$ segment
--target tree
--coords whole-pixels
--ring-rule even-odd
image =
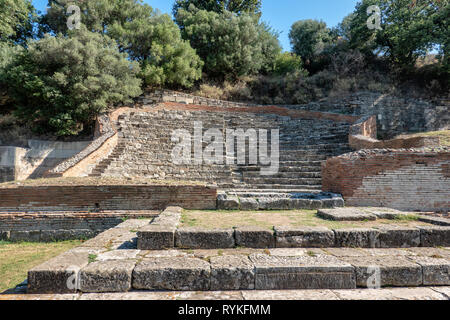
[[[28,38],[33,36],[33,26],[36,16],[35,10],[30,0],[0,0],[0,42],[6,42],[24,44]]]
[[[291,28],[289,35],[290,40],[293,50],[293,52],[300,56],[306,64],[310,64],[314,58],[322,52],[327,44],[331,43],[332,37],[331,37],[329,28],[327,28],[326,23],[322,21],[312,20],[301,20],[294,23]]]
[[[285,52],[279,54],[276,59],[273,74],[280,76],[290,73],[299,72],[306,76],[306,74],[303,68],[303,63],[301,58],[295,54],[289,52]]]
[[[167,14],[162,15],[140,0],[124,0],[120,1],[100,0],[87,0],[79,3],[82,14],[81,21],[90,31],[102,33],[116,40],[121,51],[128,53],[131,58],[139,62],[142,67],[141,75],[146,85],[158,86],[165,85],[181,85],[188,88],[201,77],[202,62],[188,42],[182,40],[180,30]],[[66,18],[67,5],[74,3],[70,0],[51,0],[51,7],[43,20],[44,30],[58,32],[67,33]]]
[[[204,71],[213,78],[234,80],[242,76],[254,74],[265,68],[269,68],[276,56],[277,51],[281,50],[278,41],[273,34],[268,30],[267,25],[258,22],[258,17],[244,13],[240,15],[227,11],[219,13],[213,11],[199,10],[193,7],[189,10],[180,9],[177,15],[185,27],[182,32],[183,38],[189,40],[192,46],[205,63]]]
[[[251,13],[255,14],[260,15],[261,13],[262,0],[176,0],[173,9],[173,14],[176,18],[179,9],[189,10],[190,5],[194,5],[197,9],[209,11],[214,11],[218,13],[223,13],[224,11],[228,11],[240,14],[243,13]]]
[[[30,43],[27,50],[18,55],[6,74],[9,95],[14,99],[17,106],[16,114],[18,118],[28,122],[32,122],[36,130],[54,132],[57,136],[75,135],[82,131],[85,124],[90,124],[97,114],[111,104],[131,102],[130,98],[135,97],[141,94],[141,81],[136,76],[140,70],[139,65],[135,62],[130,61],[125,53],[120,53],[115,42],[109,38],[100,34],[89,32],[84,28],[69,32],[68,36],[59,35],[55,37],[47,35],[41,40]]]
[[[431,49],[437,46],[443,48],[448,37],[448,26],[449,1],[419,0],[415,1],[407,0],[363,0],[356,5],[353,19],[350,24],[351,46],[368,54],[385,54],[393,64],[402,68],[412,66],[418,57],[426,55]],[[373,5],[380,7],[380,30],[368,29],[367,22],[369,16],[366,10]]]

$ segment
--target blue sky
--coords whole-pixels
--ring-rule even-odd
[[[263,20],[267,22],[276,30],[280,32],[280,40],[285,50],[290,50],[290,45],[288,37],[289,30],[291,26],[295,21],[305,19],[316,19],[325,21],[331,27],[336,25],[348,14],[352,12],[358,0],[263,0]],[[148,4],[164,13],[171,13],[172,6],[174,1],[170,0],[143,0]],[[45,11],[47,0],[32,0],[36,8],[41,11]]]

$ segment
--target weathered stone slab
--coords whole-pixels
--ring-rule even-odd
[[[437,217],[422,215],[420,216],[419,216],[418,220],[422,222],[428,223],[439,226],[450,226],[450,219],[439,217]]]
[[[423,285],[450,285],[450,261],[442,258],[437,258],[421,256],[410,256],[409,259],[418,264],[422,266],[423,280]]]
[[[181,228],[176,230],[175,235],[175,241],[176,247],[180,248],[191,249],[208,249],[231,248],[235,247],[234,233],[233,229],[216,230],[212,229],[190,228]]]
[[[341,257],[340,259],[349,263],[355,267],[356,273],[356,280],[358,287],[367,287],[372,288],[388,286],[396,286],[400,287],[405,286],[420,286],[422,283],[422,266],[412,262],[404,257],[388,256],[383,257],[377,256],[366,256],[364,257]]]
[[[219,194],[217,198],[217,208],[220,210],[239,210],[239,198],[235,196],[230,196],[226,194]]]
[[[333,230],[335,234],[335,247],[351,247],[370,248],[374,248],[379,246],[379,242],[378,238],[380,232],[377,230],[369,228],[348,228],[344,229],[337,229]]]
[[[377,289],[341,290],[332,290],[340,299],[345,300],[381,300],[385,301],[402,300],[409,300],[413,301],[420,300],[448,300],[445,296],[431,289],[431,288],[418,287],[416,288],[387,288]]]
[[[255,198],[249,198],[241,197],[240,200],[240,209],[243,210],[257,210],[259,209],[259,205]]]
[[[210,261],[211,263],[211,290],[253,290],[255,286],[255,274],[253,265],[247,256],[238,256],[229,255],[223,256],[212,257]]]
[[[138,239],[137,242],[137,248],[141,250],[159,250],[173,248],[175,245],[175,229],[174,227],[155,225],[150,225],[143,228],[137,232]]]
[[[28,293],[73,293],[77,291],[78,283],[78,274],[81,268],[88,264],[89,253],[72,251],[73,252],[67,252],[48,261],[28,271]]]
[[[134,289],[159,290],[180,290],[185,291],[206,290],[210,290],[210,264],[203,260],[191,258],[175,257],[158,258],[146,259],[137,264],[133,272],[133,278],[132,285]]]
[[[273,230],[269,230],[257,227],[240,227],[235,230],[235,236],[236,246],[251,248],[273,248],[275,245],[275,238]]]
[[[319,209],[317,215],[324,219],[338,221],[361,221],[368,220],[373,221],[377,219],[376,215],[361,210],[356,208],[337,208],[333,209]]]
[[[99,254],[96,259],[98,261],[119,260],[124,260],[137,259],[141,252],[140,250],[136,250],[129,249],[125,250],[113,250],[104,252]]]
[[[40,236],[41,234],[40,230],[36,230],[38,231],[11,231],[10,234],[10,239],[8,239],[12,242],[40,242]]]
[[[104,261],[97,261],[89,264],[81,269],[79,276],[80,278],[80,290],[83,292],[94,292],[98,293],[107,292],[125,292],[131,289],[132,274],[136,261],[134,260],[108,260]]]
[[[445,247],[450,246],[450,227],[444,226],[430,226],[432,227],[425,226],[421,226],[417,228],[419,228],[421,232],[421,247],[430,247],[441,246]]]
[[[392,225],[386,225],[378,228],[380,232],[379,237],[380,248],[399,248],[416,247],[420,246],[420,230],[416,228],[412,228],[396,226]]]
[[[281,300],[285,301],[290,300],[303,300],[301,301],[310,300],[318,300],[322,301],[327,300],[339,300],[338,296],[331,291],[332,290],[323,290],[264,290],[242,291],[245,300],[261,301],[262,300]]]
[[[333,247],[335,242],[335,237],[333,232],[327,228],[323,227],[307,227],[297,228],[291,227],[277,226],[273,229],[275,230],[276,246],[278,248],[284,248],[307,247],[313,248],[316,247]]]
[[[354,269],[350,264],[340,261],[336,257],[328,255],[307,256],[293,257],[271,256],[259,254],[255,254],[250,256],[251,261],[255,264],[255,289],[259,290],[290,289],[321,289],[356,288],[356,283]]]
[[[95,237],[95,231],[86,229],[80,229],[78,230],[42,230],[40,236],[40,242],[50,242],[61,241],[81,239],[89,239]]]
[[[378,219],[385,219],[392,220],[397,218],[401,216],[405,216],[409,214],[409,213],[390,208],[365,208],[364,211],[371,214],[375,215]]]

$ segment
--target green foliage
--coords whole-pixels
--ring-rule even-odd
[[[148,4],[143,4],[141,0],[126,0],[120,1],[98,0],[87,0],[78,4],[82,12],[81,21],[89,30],[107,35],[117,41],[122,52],[127,52],[132,59],[140,62],[142,69],[141,75],[146,85],[156,86],[171,85],[180,85],[186,87],[191,87],[195,81],[201,77],[202,62],[188,42],[182,40],[180,30],[168,15],[162,15],[155,11]],[[63,14],[67,11],[67,6],[74,2],[70,0],[54,1],[50,0],[51,7],[43,20],[43,31],[49,31],[67,33],[67,15]]]
[[[136,76],[140,69],[138,63],[129,61],[125,53],[120,53],[115,42],[109,38],[96,33],[92,33],[84,28],[71,32],[68,37],[60,35],[53,37],[47,35],[43,39],[30,43],[28,49],[17,56],[14,63],[7,72],[6,78],[10,95],[15,101],[17,105],[16,113],[19,118],[29,122],[34,122],[36,130],[43,132],[47,131],[52,132],[59,136],[74,135],[82,131],[85,125],[90,123],[98,114],[111,104],[130,101],[130,97],[138,96],[141,92],[140,86],[141,82]]]
[[[195,6],[197,9],[209,11],[214,11],[219,13],[223,13],[224,11],[228,11],[240,14],[241,13],[252,13],[260,15],[261,13],[262,0],[176,0],[173,7],[173,15],[176,17],[179,10],[181,9],[188,10],[191,5]]]
[[[277,55],[281,51],[279,43],[275,35],[266,24],[258,23],[258,17],[246,14],[237,15],[228,11],[218,13],[210,11],[194,9],[188,11],[181,8],[178,12],[177,19],[181,20],[185,27],[182,32],[183,38],[189,40],[192,47],[197,50],[197,53],[205,63],[204,71],[212,78],[233,79],[270,69]]]
[[[0,42],[21,43],[25,43],[27,39],[31,37],[33,32],[33,23],[36,18],[36,12],[30,0],[0,0]]]
[[[275,62],[275,65],[273,73],[276,75],[283,75],[294,72],[304,72],[302,59],[294,53],[285,52],[278,55]]]
[[[449,38],[449,1],[418,0],[413,2],[409,0],[363,0],[357,4],[350,26],[350,36],[351,46],[361,50],[367,54],[378,53],[385,54],[394,65],[403,68],[413,66],[418,57],[423,56],[437,45],[443,53],[448,52]],[[367,8],[372,5],[378,5],[381,11],[381,30],[370,30],[367,26]]]
[[[323,21],[311,20],[300,20],[293,24],[290,31],[289,36],[293,50],[293,52],[300,56],[309,65],[313,59],[322,53],[327,45],[330,44],[332,39],[330,30]]]
[[[130,57],[140,62],[142,67],[141,75],[146,85],[158,86],[167,85],[181,85],[185,87],[191,87],[195,80],[201,79],[203,63],[189,43],[181,38],[180,30],[168,15],[161,15],[155,14],[148,17],[111,25],[108,34],[119,41],[123,50],[129,53]]]

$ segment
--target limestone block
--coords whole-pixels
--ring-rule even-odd
[[[125,292],[131,289],[132,273],[136,263],[136,260],[107,260],[103,261],[97,261],[89,264],[81,269],[80,274],[80,291],[85,292]]]
[[[244,255],[239,256],[228,255],[224,256],[211,257],[211,290],[253,290],[255,285],[255,278],[254,267],[248,257]]]
[[[299,228],[280,226],[276,226],[275,229],[276,247],[281,248],[305,248],[309,247],[313,248],[322,247],[333,247],[335,242],[335,237],[333,231],[325,227],[305,227]]]
[[[422,285],[422,267],[419,265],[403,257],[391,256],[364,256],[362,257],[341,257],[340,259],[349,263],[355,267],[356,273],[356,279],[358,287],[396,286],[402,287],[405,286],[418,286]]]
[[[197,249],[210,249],[231,248],[235,247],[234,233],[234,229],[226,229],[222,230],[216,229],[186,228],[178,228],[175,233],[175,241],[176,247],[180,248]]]
[[[272,256],[260,254],[254,254],[249,257],[255,265],[255,290],[305,289],[349,289],[356,288],[356,282],[354,269],[350,264],[340,261],[336,257],[328,255],[304,256],[291,257],[279,256]]]
[[[379,242],[378,238],[380,233],[378,230],[367,228],[346,228],[344,229],[337,229],[333,230],[335,234],[335,241],[336,247],[351,247],[370,248],[374,248],[379,247]]]
[[[273,248],[275,245],[275,238],[273,230],[269,230],[257,227],[240,227],[235,230],[235,234],[236,246],[251,248]]]
[[[132,285],[134,289],[142,290],[180,290],[185,291],[206,290],[210,290],[210,264],[203,260],[191,258],[179,257],[161,257],[157,258],[145,259],[137,264],[133,272],[133,276]]]
[[[412,228],[396,226],[392,225],[386,225],[378,228],[380,232],[379,237],[380,248],[397,248],[416,247],[420,246],[420,230],[416,228]]]
[[[409,259],[418,264],[422,266],[423,282],[423,286],[436,285],[450,285],[450,261],[446,259],[442,258],[438,258],[421,256],[410,256]]]
[[[421,232],[421,247],[433,247],[437,246],[448,247],[450,246],[450,227],[446,226],[432,226],[430,227],[426,226],[422,226],[417,228],[419,228]]]

